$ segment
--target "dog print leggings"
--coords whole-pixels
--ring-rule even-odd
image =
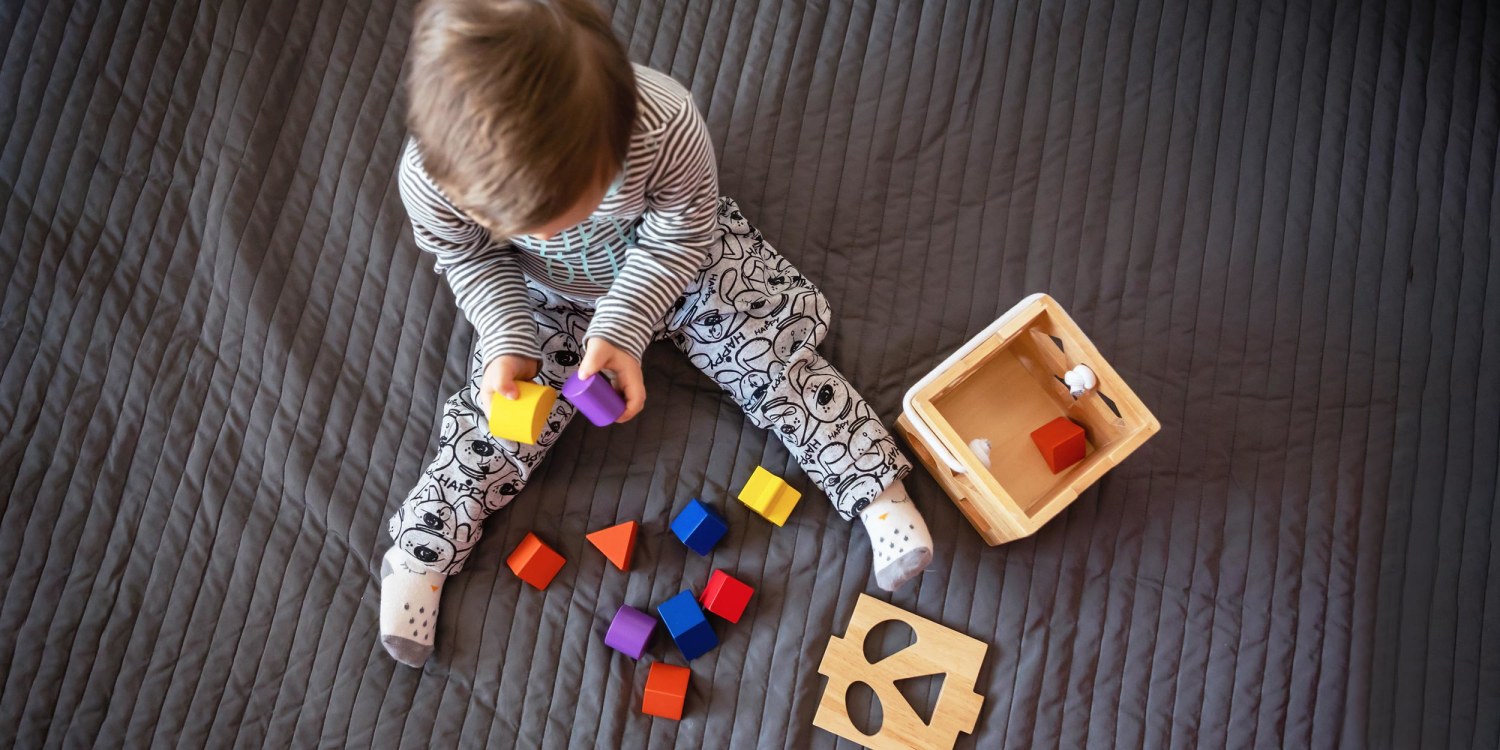
[[[750,226],[731,199],[720,198],[721,239],[718,251],[660,323],[658,338],[670,339],[698,368],[731,394],[754,424],[773,431],[848,521],[889,485],[910,471],[910,465],[881,421],[848,381],[814,350],[828,332],[830,309],[823,295]],[[477,399],[485,359],[476,351],[470,384],[445,402],[438,455],[388,524],[395,543],[435,572],[457,573],[479,538],[484,519],[510,502],[520,491],[574,413],[574,408],[560,397],[536,446],[492,437]],[[529,288],[544,353],[538,381],[558,389],[579,364],[591,309],[534,284]]]

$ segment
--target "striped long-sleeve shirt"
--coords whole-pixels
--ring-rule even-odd
[[[461,310],[478,331],[480,348],[488,360],[505,353],[540,359],[541,353],[525,287],[526,276],[568,296],[594,301],[595,313],[584,340],[600,337],[638,358],[652,339],[655,326],[706,261],[717,238],[718,183],[713,148],[707,129],[687,90],[665,74],[636,65],[639,105],[624,171],[590,218],[545,242],[529,236],[497,238],[452,203],[424,170],[419,144],[409,139],[400,165],[399,186],[419,247],[436,256],[436,270],[446,277]]]

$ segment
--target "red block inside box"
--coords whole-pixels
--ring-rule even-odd
[[[1086,451],[1085,431],[1077,424],[1064,417],[1059,417],[1031,433],[1031,437],[1054,475],[1084,459]]]

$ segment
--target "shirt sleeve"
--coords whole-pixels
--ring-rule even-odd
[[[657,166],[648,177],[646,196],[647,206],[637,230],[638,246],[627,248],[616,279],[600,299],[584,340],[600,337],[639,359],[654,336],[656,325],[704,265],[718,239],[717,206],[719,195],[715,156],[709,132],[690,96],[685,95],[677,112],[667,122],[658,136]]]
[[[408,140],[398,178],[400,191],[418,247],[435,256],[435,270],[444,276],[456,299],[457,305],[477,331],[479,348],[488,362],[499,356],[509,354],[541,359],[541,352],[537,342],[537,330],[517,252],[509,243],[496,242],[487,230],[462,212],[445,197],[426,173],[414,141]]]

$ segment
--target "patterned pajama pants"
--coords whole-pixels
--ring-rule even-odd
[[[852,385],[815,350],[828,331],[831,310],[822,294],[751,227],[731,199],[720,198],[719,219],[722,230],[719,249],[659,325],[658,338],[671,341],[737,401],[753,424],[773,431],[845,519],[850,519],[911,468],[887,429]],[[445,403],[438,455],[388,524],[396,544],[435,572],[457,573],[479,538],[485,517],[508,504],[520,491],[574,414],[574,406],[559,398],[537,445],[519,444],[491,436],[477,401],[485,357],[476,351],[470,384]],[[538,381],[558,389],[582,360],[582,343],[593,310],[534,284],[530,290],[543,353]]]

